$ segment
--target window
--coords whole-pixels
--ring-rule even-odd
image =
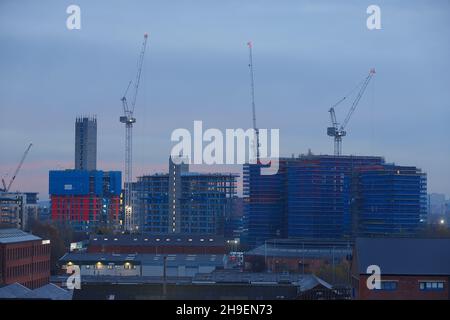
[[[396,281],[381,281],[380,285],[380,289],[375,289],[377,290],[392,291],[397,290],[398,284],[398,282]]]
[[[439,291],[444,290],[444,281],[419,281],[419,287],[421,291]]]

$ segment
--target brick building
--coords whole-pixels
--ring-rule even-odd
[[[49,283],[50,273],[50,241],[41,239],[41,238],[17,229],[11,229],[0,229],[0,286],[18,283],[32,289],[40,287]]]
[[[111,236],[99,235],[91,236],[89,242],[87,251],[90,253],[127,253],[132,254],[136,253],[143,254],[225,254],[227,250],[224,237],[220,236],[210,235],[162,234],[124,234]]]
[[[268,240],[262,245],[244,253],[244,264],[246,270],[260,271],[266,270],[272,272],[313,273],[319,271],[321,267],[328,265],[337,265],[344,262],[347,263],[347,259],[351,254],[352,243],[347,241],[302,240],[300,239],[275,239]]]
[[[394,299],[411,300],[449,300],[450,259],[450,239],[383,238],[357,238],[355,245],[352,260],[352,280],[356,299],[367,300],[390,300]],[[367,271],[368,266],[379,266],[381,275],[381,281],[379,289],[368,289],[367,280],[370,275]]]

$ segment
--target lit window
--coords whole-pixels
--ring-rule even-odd
[[[398,284],[398,282],[396,281],[381,281],[380,285],[380,289],[375,289],[377,290],[392,291],[397,290]]]
[[[444,281],[420,281],[419,283],[419,287],[421,291],[439,291],[444,290]]]

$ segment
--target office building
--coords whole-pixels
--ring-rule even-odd
[[[97,121],[95,117],[81,117],[76,119],[75,126],[75,170],[96,170],[97,152]]]
[[[0,286],[18,283],[28,288],[32,289],[37,288],[49,283],[50,273],[50,241],[33,235],[14,228],[9,228],[5,229],[0,229]]]

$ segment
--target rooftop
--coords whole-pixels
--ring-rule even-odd
[[[164,257],[166,257],[166,263],[167,267],[172,267],[180,265],[189,266],[207,265],[210,266],[224,266],[225,255],[203,254],[195,255],[197,254],[117,254],[95,253],[66,253],[59,261],[64,263],[71,262],[77,264],[95,264],[99,262],[104,264],[111,263],[118,263],[122,264],[128,262],[138,265],[155,265],[160,266],[164,264]]]
[[[426,239],[404,238],[357,238],[356,241],[354,257],[360,274],[366,274],[368,265],[379,265],[382,274],[395,275],[450,275],[450,239]]]
[[[289,257],[293,258],[297,257],[304,258],[311,258],[334,257],[339,259],[351,254],[352,252],[352,247],[351,243],[342,241],[342,242],[334,242],[305,241],[293,239],[288,239],[286,240],[282,239],[280,240],[271,240],[266,242],[266,244],[255,248],[245,253],[245,255],[265,256],[274,257]]]
[[[31,241],[42,240],[41,238],[25,232],[21,230],[13,228],[6,228],[4,229],[0,229],[0,244],[15,243],[20,242]]]
[[[48,284],[38,288],[31,290],[18,283],[14,283],[0,288],[0,299],[35,299],[58,300],[72,300],[72,292],[61,288],[53,284]]]
[[[319,285],[321,285],[331,290],[331,285],[316,276],[309,274],[285,273],[252,272],[243,272],[236,270],[220,270],[209,273],[197,273],[191,282],[199,284],[204,283],[220,283],[237,284],[237,283],[273,285],[280,284],[291,284],[298,285],[301,291],[309,290]]]
[[[100,235],[91,236],[89,243],[91,245],[104,245],[127,246],[131,245],[148,246],[177,246],[181,245],[186,246],[224,246],[225,240],[223,237],[214,235],[185,235],[179,234],[175,235],[161,234],[146,234],[136,235],[125,234],[121,235],[110,236]]]

